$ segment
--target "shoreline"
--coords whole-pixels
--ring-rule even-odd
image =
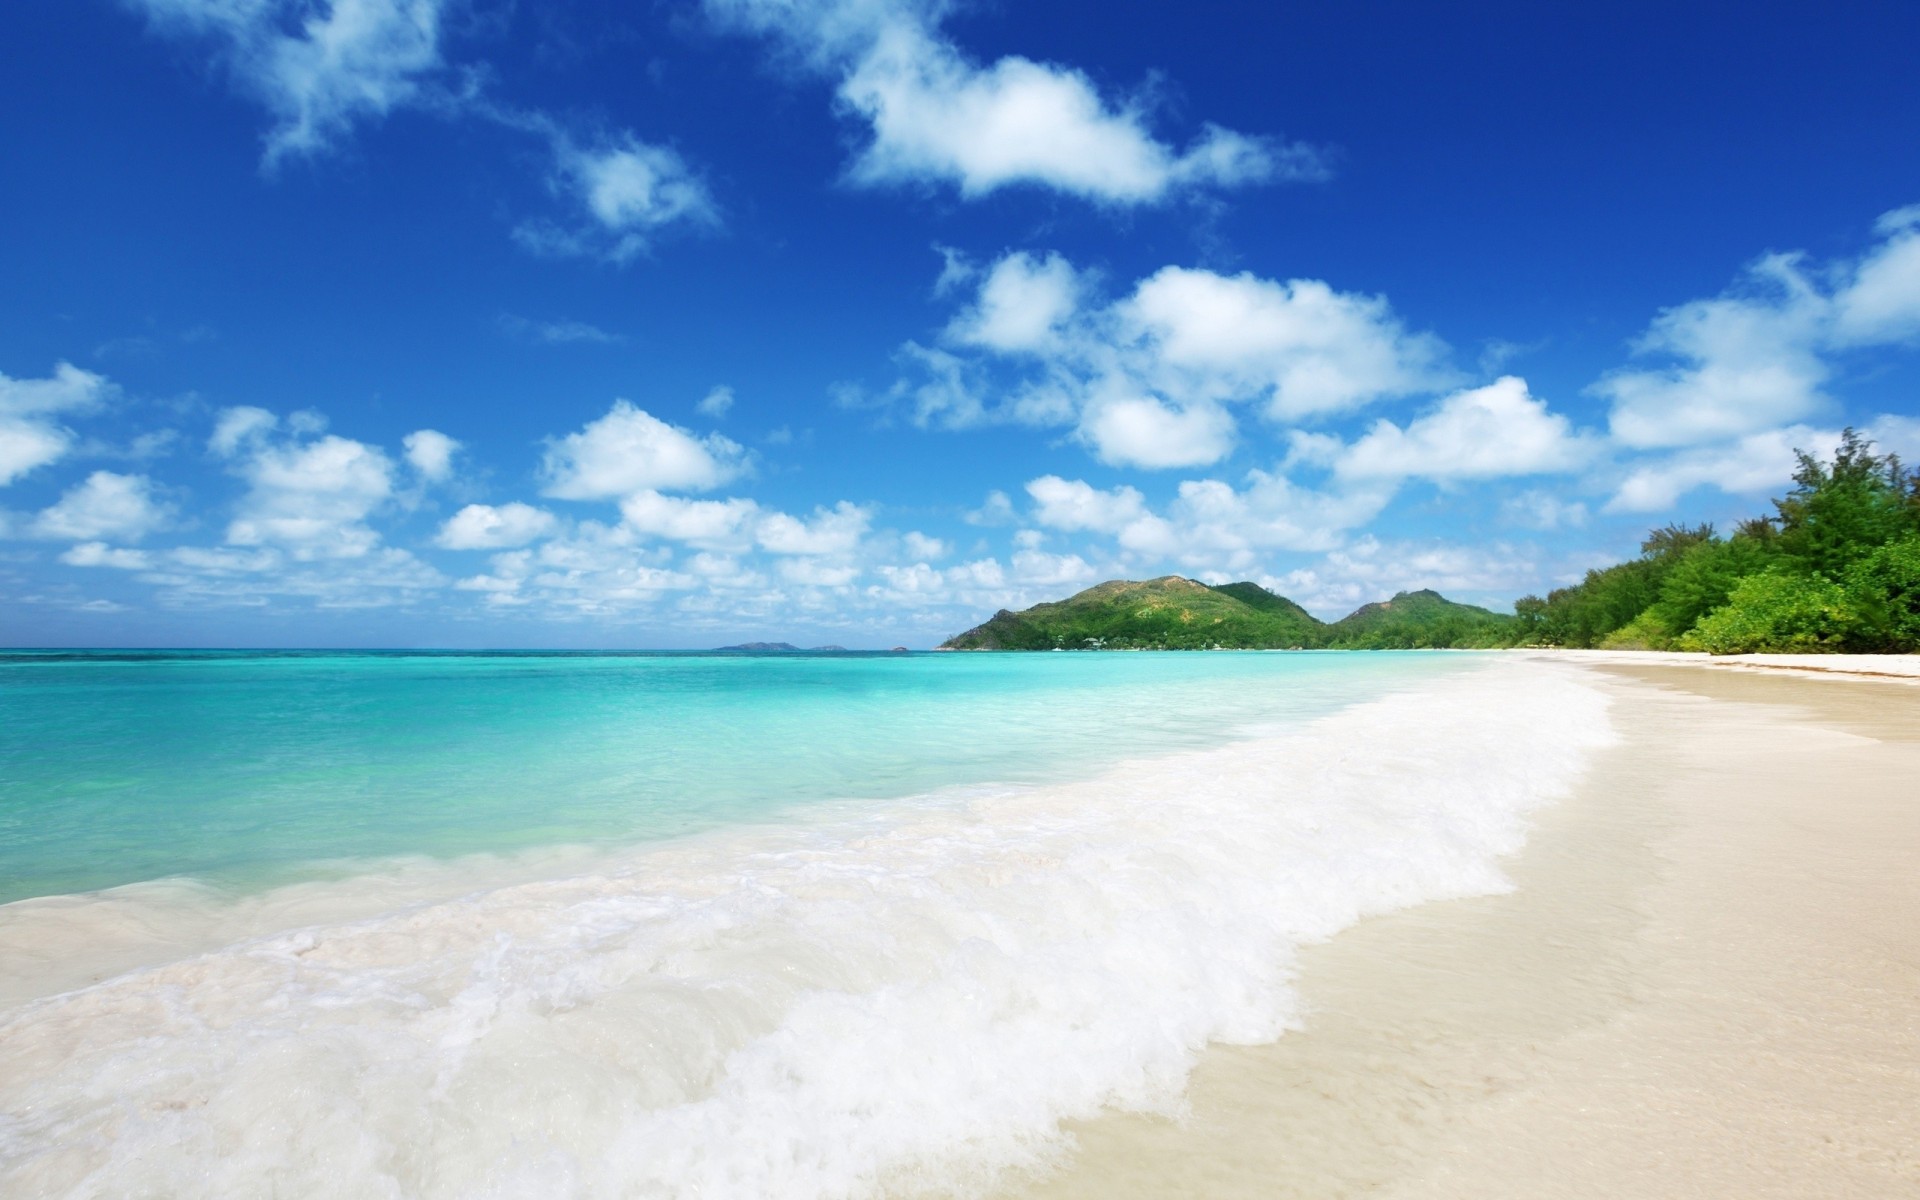
[[[1600,752],[1575,796],[1537,814],[1527,847],[1505,863],[1517,889],[1505,895],[1439,902],[1371,919],[1301,953],[1302,1026],[1268,1046],[1212,1046],[1193,1075],[1183,1118],[1112,1114],[1074,1127],[1077,1146],[1055,1174],[1006,1191],[1025,1200],[1113,1196],[1485,1198],[1579,1196],[1905,1197],[1920,1186],[1920,926],[1920,805],[1907,793],[1920,765],[1920,695],[1888,679],[1702,668],[1695,656],[1549,654],[1610,691],[1623,745]]]

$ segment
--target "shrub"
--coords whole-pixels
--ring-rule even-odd
[[[1848,590],[1820,575],[1803,575],[1772,569],[1741,579],[1726,604],[1705,616],[1681,641],[1682,647],[1722,654],[1769,652],[1839,652],[1861,624]]]
[[[1847,571],[1845,584],[1852,609],[1859,614],[1859,626],[1851,640],[1855,649],[1900,652],[1920,651],[1920,535],[1912,535],[1878,548]]]

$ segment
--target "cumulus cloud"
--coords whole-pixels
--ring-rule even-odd
[[[746,470],[745,448],[717,433],[701,436],[662,421],[625,400],[617,400],[606,415],[551,443],[545,456],[546,495],[577,500],[610,499],[648,490],[706,491],[734,479]]]
[[[760,513],[759,506],[750,499],[699,500],[670,496],[651,490],[645,490],[622,499],[620,508],[627,527],[647,536],[665,538],[704,546],[742,548],[751,540],[752,527]]]
[[[1384,418],[1341,454],[1335,465],[1336,474],[1353,479],[1384,479],[1418,477],[1443,481],[1550,473],[1575,469],[1591,460],[1598,447],[1589,439],[1574,434],[1567,417],[1549,412],[1545,402],[1531,395],[1524,379],[1509,375],[1487,386],[1456,392],[1403,428]]]
[[[1066,531],[1088,530],[1112,534],[1149,515],[1142,494],[1135,488],[1124,486],[1108,490],[1094,488],[1082,480],[1066,480],[1054,474],[1033,479],[1025,487],[1035,504],[1034,520],[1043,525]]]
[[[1181,482],[1172,501],[1157,513],[1134,487],[1098,489],[1085,482],[1048,475],[1029,482],[1026,490],[1034,502],[1033,520],[1042,527],[1067,533],[1088,532],[1109,536],[1124,565],[1153,571],[1170,562],[1188,571],[1242,576],[1260,569],[1275,551],[1324,551],[1341,544],[1347,532],[1374,519],[1394,495],[1392,483],[1364,482],[1324,491],[1301,487],[1278,472],[1250,471],[1242,488],[1220,479],[1194,479]]]
[[[774,554],[793,556],[830,556],[851,554],[857,547],[870,526],[872,515],[870,509],[842,500],[832,507],[817,507],[809,519],[782,513],[768,514],[760,520],[755,533],[756,541],[761,548]]]
[[[1760,495],[1790,482],[1796,464],[1795,449],[1831,447],[1838,441],[1838,432],[1797,425],[1748,435],[1730,443],[1686,448],[1638,466],[1629,472],[1605,507],[1607,512],[1654,512],[1670,508],[1684,495],[1697,487],[1710,486],[1735,495]]]
[[[1620,369],[1600,379],[1591,390],[1611,403],[1610,426],[1616,440],[1630,447],[1659,449],[1729,441],[1816,415],[1832,405],[1823,388],[1834,373],[1835,356],[1845,351],[1920,340],[1920,205],[1885,214],[1875,227],[1881,239],[1857,260],[1815,265],[1802,254],[1768,254],[1752,264],[1725,294],[1664,309],[1633,346],[1637,355],[1671,360],[1666,366]]]
[[[952,341],[1005,353],[1042,350],[1056,343],[1059,329],[1076,310],[1080,282],[1074,267],[1058,254],[1047,254],[1042,260],[1026,253],[1011,253],[994,264],[979,287],[975,302],[949,324],[946,335]]]
[[[279,424],[276,415],[264,409],[251,406],[238,406],[225,409],[218,414],[208,447],[211,452],[222,457],[231,456],[243,445],[275,428]]]
[[[67,490],[58,502],[39,513],[32,527],[37,536],[82,541],[105,539],[136,541],[165,524],[169,515],[168,507],[156,501],[151,480],[144,476],[95,471],[83,482]]]
[[[232,470],[250,485],[227,529],[227,541],[234,546],[276,546],[296,560],[359,558],[372,552],[380,539],[365,519],[394,494],[394,464],[379,448],[335,435],[315,436],[318,419],[289,420],[290,435],[277,441],[267,435],[278,425],[272,414],[256,409],[229,409],[221,414],[212,443],[214,451],[232,459]]]
[[[379,119],[395,109],[430,98],[445,71],[440,42],[446,0],[128,0],[159,32],[203,37],[214,42],[238,86],[266,106],[276,122],[266,136],[266,163],[326,152],[359,122]]]
[[[725,386],[715,386],[696,405],[696,410],[699,414],[716,420],[724,418],[729,412],[735,401],[735,395],[732,388]]]
[[[898,404],[921,426],[963,428],[992,423],[1074,427],[1076,438],[1109,464],[1161,468],[1206,465],[1229,454],[1235,443],[1234,406],[1253,406],[1275,421],[1290,422],[1331,415],[1389,398],[1438,389],[1452,381],[1443,342],[1406,329],[1383,298],[1340,292],[1317,280],[1279,281],[1169,266],[1142,280],[1118,300],[1100,301],[1090,277],[1059,256],[1014,252],[977,273],[974,293],[945,327],[942,348],[907,343],[897,356],[908,373],[875,402]]]
[[[1434,336],[1406,332],[1384,298],[1338,292],[1318,279],[1268,280],[1246,273],[1228,277],[1209,271],[1169,266],[1143,281],[1119,309],[1120,320],[1151,348],[1158,372],[1208,395],[1266,394],[1271,415],[1284,420],[1349,410],[1379,399],[1429,390],[1444,383],[1449,375],[1440,367],[1446,348]]]
[[[1009,55],[986,67],[970,60],[937,29],[943,6],[900,0],[852,0],[798,6],[781,0],[707,0],[708,11],[723,24],[775,37],[811,69],[838,77],[840,109],[866,126],[871,137],[850,167],[850,179],[862,184],[945,183],[971,198],[1019,185],[1044,187],[1111,205],[1153,203],[1195,188],[1228,187],[1276,179],[1317,180],[1328,176],[1324,159],[1309,146],[1244,135],[1210,125],[1182,151],[1154,135],[1142,106],[1107,100],[1087,76],[1072,68]]]
[[[66,455],[76,442],[74,433],[58,421],[61,415],[83,413],[98,408],[115,389],[104,377],[61,362],[46,379],[14,379],[0,373],[0,486],[5,486],[34,469],[54,463]]]
[[[429,429],[422,429],[406,435],[401,441],[408,462],[424,481],[441,483],[452,475],[453,455],[462,448],[462,443],[443,433]]]
[[[1792,256],[1773,255],[1751,267],[1744,287],[1736,293],[1688,303],[1663,311],[1636,344],[1636,353],[1674,356],[1680,363],[1656,370],[1621,370],[1602,379],[1593,390],[1611,402],[1610,428],[1617,441],[1636,448],[1681,446],[1730,438],[1803,417],[1826,404],[1820,389],[1831,372],[1817,350],[1822,327],[1829,318],[1830,301],[1816,290]]]
[[[458,550],[514,548],[554,532],[558,522],[553,514],[521,502],[510,502],[499,506],[472,504],[465,506],[443,525],[436,538],[436,544],[444,548]]]
[[[1083,413],[1078,433],[1102,461],[1112,465],[1160,469],[1206,465],[1218,461],[1232,450],[1235,426],[1232,417],[1217,405],[1203,403],[1178,408],[1150,395],[1121,395],[1104,396],[1091,402]]]

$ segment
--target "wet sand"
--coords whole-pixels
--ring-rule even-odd
[[[1076,1146],[1058,1171],[1007,1194],[1027,1198],[1159,1196],[1280,1197],[1920,1197],[1920,687],[1886,680],[1708,669],[1692,662],[1611,656],[1579,666],[1613,691],[1622,745],[1601,755],[1577,797],[1539,815],[1527,848],[1508,865],[1517,890],[1503,896],[1433,904],[1364,923],[1302,954],[1303,1027],[1264,1047],[1215,1047],[1196,1071],[1183,1117],[1112,1116],[1076,1127]]]

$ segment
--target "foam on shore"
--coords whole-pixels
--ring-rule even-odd
[[[1170,1111],[1205,1044],[1273,1040],[1292,1020],[1291,954],[1365,917],[1427,900],[1503,890],[1497,859],[1522,845],[1526,812],[1567,792],[1591,752],[1611,739],[1604,695],[1552,665],[1507,662],[1348,709],[1289,734],[1123,765],[1090,782],[843,806],[803,824],[720,831],[598,862],[593,870],[262,936],[0,1012],[0,1191],[18,1195],[833,1196],[984,1186],[1007,1168],[1043,1163],[1058,1145],[1058,1124],[1109,1108]],[[377,883],[334,883],[345,913]],[[85,938],[85,905],[67,907],[61,935]],[[123,896],[102,919],[132,920]]]

